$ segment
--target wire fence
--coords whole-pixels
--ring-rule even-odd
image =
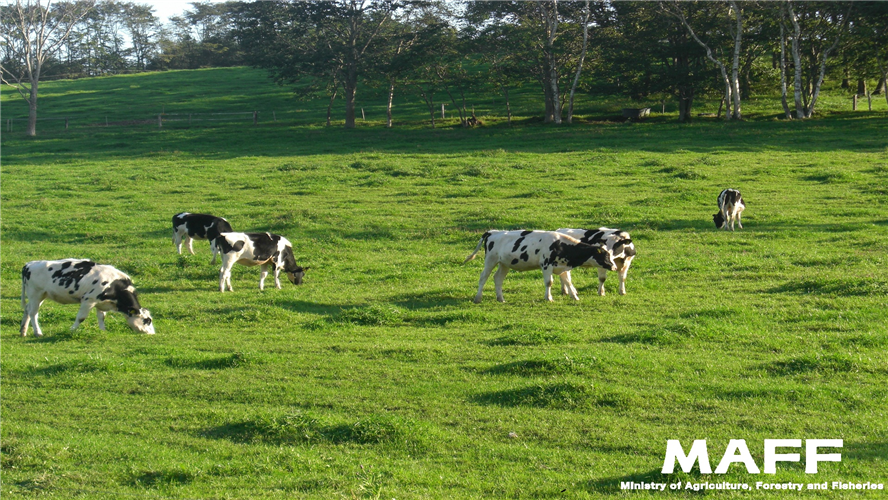
[[[195,112],[191,113],[181,112],[170,113],[162,112],[155,115],[144,115],[136,117],[81,115],[37,117],[37,121],[40,126],[48,126],[52,128],[91,127],[100,127],[153,126],[161,129],[167,126],[193,126],[208,122],[225,122],[258,125],[260,121],[271,122],[277,122],[279,113],[284,118],[291,118],[302,111],[272,111],[262,112],[256,110],[252,111],[216,112]],[[7,132],[11,132],[27,125],[29,117],[5,117],[2,119],[3,129]]]

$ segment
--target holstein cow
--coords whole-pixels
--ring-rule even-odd
[[[483,269],[480,277],[478,291],[474,299],[475,303],[481,303],[483,287],[494,267],[500,265],[494,278],[497,300],[504,303],[502,288],[503,281],[510,269],[524,271],[541,268],[543,272],[546,300],[552,301],[551,288],[554,273],[560,275],[573,268],[588,265],[602,266],[608,269],[617,270],[612,257],[605,245],[601,244],[589,245],[569,236],[551,231],[530,231],[515,230],[511,231],[486,231],[474,251],[463,263],[473,260],[483,245],[486,252]],[[571,297],[578,301],[575,289],[570,285]]]
[[[611,253],[619,275],[619,295],[626,295],[625,283],[629,267],[636,254],[634,245],[628,233],[620,230],[602,227],[594,230],[561,228],[556,232],[566,234],[584,243],[591,244],[604,244]],[[598,292],[600,296],[605,296],[605,284],[607,269],[600,266],[594,265],[598,268],[599,286]],[[568,285],[573,286],[569,270],[566,277],[561,275],[562,292],[566,295],[570,293]]]
[[[735,189],[725,189],[719,195],[717,200],[719,211],[713,215],[713,220],[717,228],[721,228],[728,229],[728,222],[730,225],[730,230],[734,232],[734,226],[735,220],[741,229],[743,228],[741,221],[741,214],[745,208],[740,192]]]
[[[29,324],[33,320],[33,329],[36,336],[43,336],[38,321],[38,313],[43,300],[48,299],[63,304],[82,304],[71,329],[75,330],[88,316],[91,309],[95,308],[100,330],[105,330],[104,316],[107,311],[116,311],[125,315],[128,324],[132,330],[149,334],[155,333],[150,311],[141,307],[131,279],[124,273],[111,266],[98,264],[89,260],[73,259],[51,261],[30,261],[22,268],[22,307],[24,311],[20,333],[26,337]]]
[[[291,244],[287,239],[279,235],[268,233],[248,233],[224,232],[210,243],[222,253],[222,267],[220,271],[219,286],[220,292],[224,292],[226,287],[229,291],[233,291],[231,283],[231,269],[235,263],[250,266],[259,265],[261,270],[259,286],[259,290],[264,290],[264,282],[268,273],[269,264],[274,271],[274,277],[276,288],[281,289],[279,275],[282,270],[286,273],[292,283],[300,286],[305,273],[310,267],[301,268],[296,263]]]
[[[184,240],[188,250],[193,255],[192,241],[195,239],[208,240],[212,241],[224,232],[233,232],[232,227],[226,219],[207,214],[196,214],[185,212],[173,215],[172,221],[173,227],[173,241],[178,253],[182,254],[182,244]],[[215,264],[216,260],[216,249],[211,245],[211,250],[213,250],[213,259],[210,263]]]

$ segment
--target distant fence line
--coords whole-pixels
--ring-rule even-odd
[[[277,111],[263,112],[255,111],[221,112],[167,113],[163,112],[147,117],[121,119],[107,115],[98,119],[95,115],[73,115],[58,117],[37,117],[37,122],[54,121],[64,121],[64,128],[67,129],[76,122],[80,125],[87,122],[84,126],[121,126],[142,125],[156,123],[158,128],[162,128],[164,123],[177,122],[186,122],[190,125],[195,122],[246,121],[251,119],[254,124],[258,124],[261,115],[265,112],[265,116],[271,115],[272,121],[277,122]],[[28,122],[29,117],[15,117],[13,118],[5,118],[6,132],[13,131],[14,122]],[[296,110],[288,113],[300,112]]]

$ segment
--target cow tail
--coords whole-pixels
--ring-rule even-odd
[[[490,234],[489,232],[485,232],[478,244],[471,255],[466,258],[463,263],[464,264],[474,259],[482,246],[486,246],[486,241]]]

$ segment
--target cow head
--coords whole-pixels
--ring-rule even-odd
[[[610,269],[612,271],[617,271],[617,269],[612,252],[608,250],[604,244],[591,245],[596,248],[595,249],[592,256],[598,265],[606,269]]]
[[[308,267],[303,268],[297,265],[293,271],[286,271],[286,274],[291,282],[295,285],[299,285],[302,284],[302,280],[306,271],[310,268]]]
[[[155,334],[155,331],[152,318],[149,310],[142,308],[139,309],[133,308],[125,313],[127,317],[127,323],[133,331],[149,334]]]
[[[725,223],[725,219],[722,213],[720,212],[719,212],[713,215],[713,220],[717,229],[721,229],[724,225]]]

